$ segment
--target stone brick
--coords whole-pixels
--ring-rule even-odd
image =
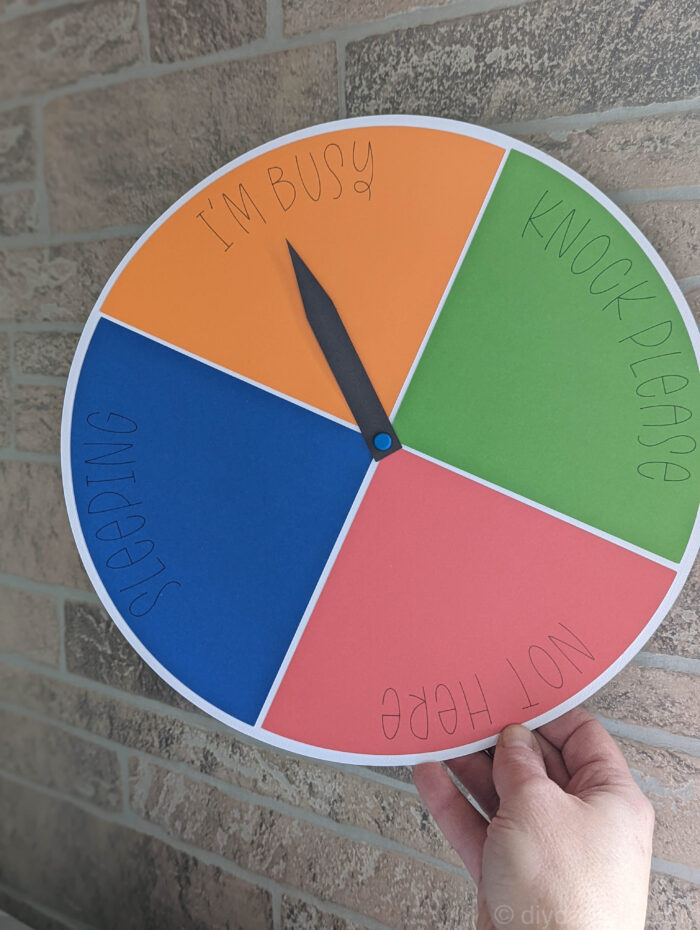
[[[348,25],[354,23],[383,18],[390,15],[415,9],[442,5],[450,0],[355,0],[351,5],[341,0],[283,0],[284,20],[284,32],[289,35]]]
[[[10,382],[10,352],[9,335],[5,333],[0,333],[0,448],[9,445],[11,438],[11,420],[12,390]]]
[[[0,653],[18,653],[34,660],[54,666],[58,665],[59,649],[59,629],[56,605],[52,598],[34,593],[20,590],[0,584]]]
[[[359,773],[345,771],[336,766],[302,758],[243,739],[203,718],[201,725],[190,723],[70,684],[0,663],[0,699],[50,717],[144,753],[187,765],[203,774],[244,789],[377,834],[456,865],[460,862],[415,793],[368,780]]]
[[[44,248],[31,248],[0,252],[0,319],[16,320],[20,322],[84,322],[112,272],[132,244],[130,239],[117,238],[90,242],[65,244]]]
[[[64,615],[64,627],[66,662],[68,671],[134,694],[138,694],[189,710],[196,711],[192,704],[176,692],[148,666],[128,642],[102,607],[91,603],[72,601],[66,601]]]
[[[91,926],[116,930],[210,930],[224,926],[234,930],[272,930],[270,895],[265,890],[153,838],[91,814],[73,805],[6,781],[0,791],[0,821],[4,824],[0,839],[0,856],[3,862],[3,883],[31,896],[37,904],[48,906]]]
[[[677,600],[660,626],[644,648],[646,652],[676,655],[691,658],[700,658],[700,556],[696,561]]]
[[[0,235],[9,237],[36,233],[39,228],[38,207],[36,195],[33,189],[22,189],[10,191],[0,194]]]
[[[157,61],[177,61],[239,46],[265,36],[266,18],[266,0],[202,0],[194,5],[181,1],[174,3],[170,0],[147,0],[147,10],[151,52],[151,57]]]
[[[0,770],[112,811],[121,809],[122,801],[119,764],[115,752],[45,723],[0,709]]]
[[[32,8],[43,0],[0,0],[0,14],[8,13],[18,15],[31,11]]]
[[[697,700],[698,678],[692,675],[655,668],[632,665],[628,666],[585,703],[588,709],[605,717],[641,726],[650,727],[696,738],[700,736],[700,708]]]
[[[33,462],[19,462],[6,460],[0,462],[0,523],[3,528],[0,538],[0,572],[16,575],[43,582],[59,584],[90,591],[91,585],[84,571],[70,530],[65,508],[58,465]]]
[[[350,920],[323,911],[314,905],[296,898],[283,895],[281,905],[282,930],[366,930],[365,925],[360,917],[355,920]]]
[[[8,21],[3,26],[0,35],[0,99],[32,94],[74,82],[88,75],[109,73],[136,62],[140,56],[140,43],[138,31],[138,0],[93,0],[93,2],[65,5]]]
[[[295,887],[324,900],[360,911],[366,916],[392,926],[410,926],[416,930],[432,930],[435,926],[462,927],[474,916],[475,888],[465,875],[443,871],[412,858],[348,838],[302,820],[237,799],[212,786],[195,781],[144,760],[130,760],[130,802],[136,814],[176,838],[225,857],[242,868]]]
[[[20,384],[15,387],[15,445],[18,450],[58,455],[60,450],[60,432],[62,408],[64,393],[63,389],[58,387],[25,385]]]
[[[698,45],[695,35],[696,4],[691,0],[539,0],[521,5],[468,16],[457,20],[403,30],[348,44],[346,60],[346,92],[349,116],[377,113],[412,112],[484,122],[505,122],[689,98],[699,93]]]
[[[75,925],[71,922],[65,922],[57,917],[51,917],[25,900],[12,894],[9,890],[0,888],[0,909],[18,920],[22,921],[33,930],[75,930]],[[11,928],[3,928],[3,930],[11,930]]]
[[[697,930],[697,915],[700,911],[700,886],[691,884],[679,878],[652,872],[645,930]]]
[[[636,780],[655,808],[656,818],[653,854],[658,858],[683,864],[693,868],[700,867],[700,835],[697,828],[700,817],[700,761],[677,751],[656,748],[637,742],[617,739]]]
[[[94,91],[57,98],[45,108],[46,168],[52,230],[57,231],[93,229],[152,221],[169,205],[209,173],[255,145],[303,126],[337,117],[337,83],[334,45],[325,44],[126,83]]]
[[[582,130],[565,130],[551,134],[541,133],[522,136],[523,140],[546,152],[577,171],[607,193],[623,190],[693,185],[698,181],[697,155],[700,127],[700,112],[691,111],[623,121],[601,123]]]
[[[32,113],[30,107],[21,107],[0,113],[0,182],[9,182],[28,181],[33,179],[35,172],[35,149],[32,120]]]
[[[15,341],[15,368],[18,374],[58,376],[67,376],[79,337],[76,333],[61,331],[51,332],[18,332]]]
[[[690,201],[656,201],[634,204],[623,204],[622,208],[645,235],[667,265],[672,275],[677,279],[700,275],[700,199]]]

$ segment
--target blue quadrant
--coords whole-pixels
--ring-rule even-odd
[[[111,599],[140,641],[174,676],[207,701],[248,724],[254,723],[371,461],[361,434],[219,371],[103,318],[97,325],[84,360],[75,395],[71,437],[72,476],[78,515],[90,555]]]

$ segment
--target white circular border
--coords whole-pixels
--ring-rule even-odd
[[[63,488],[70,523],[83,564],[98,596],[122,634],[147,664],[177,692],[206,713],[235,730],[269,745],[308,757],[335,762],[362,765],[412,765],[419,762],[443,760],[489,748],[497,742],[497,735],[451,749],[415,754],[391,755],[367,755],[327,749],[285,738],[257,726],[251,726],[222,711],[202,698],[177,679],[147,650],[122,617],[106,591],[87,548],[78,516],[74,498],[70,451],[71,426],[74,397],[84,357],[101,314],[101,308],[117,279],[133,256],[163,223],[181,207],[211,183],[242,164],[285,145],[333,131],[376,126],[416,127],[447,132],[477,139],[504,148],[503,165],[511,149],[519,151],[549,166],[579,186],[603,206],[634,238],[657,269],[683,317],[696,357],[700,361],[700,335],[684,296],[662,260],[643,234],[611,200],[584,178],[564,164],[528,145],[501,133],[455,120],[421,116],[387,115],[355,118],[323,123],[290,133],[255,148],[218,169],[185,194],[159,217],[136,241],[110,276],[91,312],[81,335],[68,376],[61,423],[61,460]],[[524,724],[532,730],[554,719],[582,702],[597,691],[630,661],[663,620],[683,587],[694,561],[700,542],[700,506],[694,526],[674,581],[661,604],[646,626],[617,660],[587,686],[567,700]]]

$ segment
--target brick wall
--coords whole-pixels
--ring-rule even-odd
[[[354,768],[306,761],[235,736],[178,697],[140,662],[106,618],[80,565],[64,513],[59,474],[59,416],[66,375],[82,324],[107,277],[131,243],[164,208],[210,171],[257,144],[302,126],[346,115],[411,111],[467,119],[520,136],[572,165],[609,193],[647,234],[700,314],[700,188],[697,171],[700,101],[696,2],[689,0],[331,0],[0,0],[0,906],[39,928],[246,928],[325,930],[468,928],[474,923],[475,888],[421,805],[407,770]],[[695,571],[668,619],[635,661],[589,703],[618,741],[657,814],[648,928],[691,929],[700,914],[700,723],[698,709],[700,569]]]

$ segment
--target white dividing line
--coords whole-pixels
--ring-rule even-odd
[[[428,328],[426,332],[397,398],[390,416],[392,422],[398,410],[435,326],[463,261],[480,224],[483,215],[490,200],[511,149],[506,147],[503,155],[493,179],[456,263]]]
[[[325,411],[314,407],[300,400],[285,394],[234,371],[188,351],[178,346],[102,312],[100,313],[103,318],[152,341],[214,369],[281,399],[357,432],[359,432],[359,428],[356,423],[347,421]]]
[[[378,462],[373,460],[370,464],[330,554],[293,638],[264,703],[256,720],[255,727],[262,728],[264,720],[274,699],[306,627],[309,619],[319,599],[326,582],[361,504],[377,467]]]
[[[467,478],[479,484],[549,515],[636,554],[655,562],[676,572],[680,571],[680,563],[676,563],[663,557],[580,521],[570,516],[555,510],[502,487],[407,446],[402,446],[406,451],[456,474]]]

